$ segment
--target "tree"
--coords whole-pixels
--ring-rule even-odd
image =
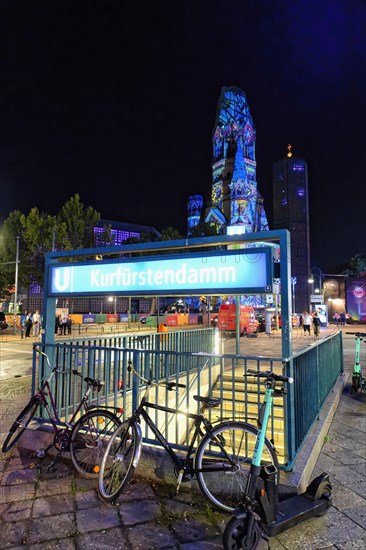
[[[208,222],[202,222],[198,224],[192,229],[191,236],[193,238],[195,238],[205,236],[213,236],[218,235],[218,230],[216,225],[207,223]]]
[[[179,231],[172,227],[170,226],[161,230],[161,241],[178,240],[182,239],[183,238]]]
[[[76,194],[65,203],[57,217],[58,223],[64,223],[66,227],[67,237],[67,249],[92,248],[95,246],[95,238],[94,229],[97,225],[100,219],[100,214],[90,206],[86,207],[83,204],[80,200],[79,194]]]
[[[343,271],[343,274],[351,276],[366,276],[366,254],[362,253],[357,254],[349,260],[348,265]]]
[[[0,290],[2,295],[9,295],[14,285],[15,279],[16,242],[18,236],[21,236],[22,232],[22,227],[20,219],[22,215],[20,211],[15,210],[10,213],[8,217],[3,223],[1,228],[0,249]],[[23,272],[19,274],[18,280],[20,281],[23,273]],[[19,243],[24,249],[23,243]]]
[[[40,213],[36,207],[32,208],[27,216],[22,214],[20,219],[22,230],[21,236],[24,244],[24,258],[30,271],[28,271],[28,284],[31,282],[37,283],[43,286],[43,281],[45,262],[45,255],[53,250],[61,250],[67,248],[68,244],[68,237],[65,223],[58,220],[56,216],[52,216],[45,213]]]
[[[0,277],[0,290],[5,293],[14,286],[15,273],[16,240],[19,236],[20,250],[20,256],[18,280],[19,286],[28,287],[32,282],[43,286],[45,255],[53,250],[68,250],[82,248],[94,248],[96,244],[94,229],[100,219],[100,214],[90,206],[86,207],[81,203],[79,195],[77,193],[67,201],[58,215],[54,216],[41,212],[35,207],[26,215],[16,210],[10,213],[8,217],[2,224],[1,231],[0,262],[1,266]],[[104,246],[112,244],[111,227],[104,227],[102,233],[98,235],[98,244]]]

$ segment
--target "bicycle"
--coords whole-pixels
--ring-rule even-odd
[[[322,516],[330,506],[332,498],[331,493],[332,488],[330,483],[328,474],[323,473],[314,479],[303,494],[299,494],[283,500],[279,503],[278,490],[279,479],[277,466],[273,465],[263,465],[262,460],[262,454],[268,422],[274,396],[279,396],[286,393],[286,388],[276,388],[276,382],[292,383],[292,378],[276,374],[272,372],[255,371],[248,369],[247,373],[260,378],[265,378],[265,396],[260,411],[258,421],[260,428],[258,432],[247,483],[242,495],[242,502],[234,512],[224,531],[223,544],[225,550],[253,550],[257,549],[262,538],[268,540],[268,536],[274,536],[295,525],[312,517]]]
[[[88,478],[94,478],[99,475],[100,463],[108,438],[121,423],[120,419],[110,410],[99,408],[89,404],[88,400],[90,393],[94,391],[99,392],[105,384],[101,381],[88,377],[84,378],[87,388],[69,421],[63,422],[60,418],[50,384],[51,380],[58,374],[69,372],[82,378],[81,374],[76,370],[60,369],[51,366],[49,358],[46,353],[36,349],[38,353],[45,357],[47,365],[51,369],[51,373],[43,379],[37,393],[32,396],[29,402],[19,415],[13,424],[2,446],[2,452],[6,453],[15,445],[35,415],[40,406],[44,406],[47,412],[55,433],[53,441],[46,449],[38,451],[38,456],[42,457],[53,445],[58,452],[46,471],[51,471],[59,459],[62,452],[70,451],[72,463],[78,473],[82,476]],[[77,416],[83,407],[85,413],[75,422]]]
[[[363,377],[362,372],[360,361],[361,342],[364,341],[366,344],[366,333],[356,332],[346,332],[346,334],[355,335],[356,341],[355,362],[352,375],[352,386],[355,393],[360,389],[362,390],[360,391],[366,393],[366,378]]]
[[[141,455],[142,439],[141,419],[144,420],[171,459],[177,479],[176,491],[178,494],[182,482],[190,481],[195,475],[202,494],[216,507],[224,511],[230,512],[240,503],[250,466],[249,451],[253,449],[258,429],[243,422],[231,420],[222,420],[214,425],[202,414],[195,414],[152,403],[147,400],[151,386],[161,386],[170,391],[187,386],[173,382],[154,382],[141,377],[130,363],[127,368],[135,376],[146,385],[140,402],[134,413],[119,426],[108,442],[101,464],[98,487],[100,497],[109,502],[114,502],[131,478],[138,464]],[[193,421],[193,432],[185,455],[181,456],[175,452],[149,415],[146,409],[152,409],[166,413],[179,414]],[[269,441],[265,439],[265,449],[269,452],[263,453],[266,463],[278,465],[275,451]],[[220,399],[196,396],[192,397],[199,403],[208,408],[220,405]],[[201,440],[195,449],[200,436]]]

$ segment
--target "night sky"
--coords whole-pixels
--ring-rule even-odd
[[[309,176],[312,264],[333,273],[341,262],[366,249],[366,4],[364,0],[223,0],[69,1],[0,0],[0,192],[0,219],[6,218],[11,210],[18,209],[26,214],[33,206],[54,215],[76,191],[84,204],[93,206],[106,219],[164,227],[173,226],[185,234],[188,196],[201,193],[207,201],[211,190],[212,133],[221,86],[237,86],[245,91],[257,131],[256,151],[258,183],[271,228],[272,215],[272,164],[285,156],[288,142],[292,144],[294,155],[307,159]]]

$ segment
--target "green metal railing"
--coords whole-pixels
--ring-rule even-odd
[[[261,385],[259,379],[249,391],[246,375],[248,369],[276,370],[294,378],[294,384],[288,386],[288,394],[284,404],[285,411],[284,420],[285,455],[283,462],[289,469],[318,415],[322,406],[343,368],[342,334],[338,333],[287,359],[250,356],[222,355],[213,355],[215,333],[213,329],[200,329],[196,331],[189,331],[191,338],[186,335],[181,336],[181,332],[149,335],[138,341],[134,336],[49,344],[36,344],[51,357],[51,363],[71,371],[65,375],[55,376],[53,389],[58,408],[66,418],[70,415],[82,394],[82,384],[79,378],[71,374],[72,369],[77,369],[84,377],[88,376],[103,380],[105,384],[101,392],[93,396],[95,404],[123,408],[125,417],[129,416],[139,403],[139,384],[133,383],[127,367],[130,362],[143,377],[155,380],[175,380],[185,384],[187,389],[178,394],[154,388],[151,394],[159,403],[198,413],[199,404],[191,398],[194,394],[205,395],[214,394],[222,399],[220,407],[206,411],[213,421],[222,418],[233,417],[255,423],[261,400]],[[165,419],[165,437],[175,446],[184,446],[187,440],[188,426],[183,431],[178,417],[172,420]],[[34,368],[33,385],[44,376],[46,367],[42,357],[34,353],[33,364]],[[272,411],[272,432],[267,435],[274,438],[274,412]],[[154,442],[146,429],[145,440]],[[45,411],[41,411],[41,420],[47,421]],[[228,380],[226,386],[220,382]]]
[[[318,418],[321,408],[339,376],[343,371],[343,351],[342,334],[339,332],[325,339],[315,343],[309,348],[295,354],[285,362],[285,374],[294,378],[294,383],[288,387],[288,408],[287,412],[288,424],[288,461],[292,462],[314,423]]]

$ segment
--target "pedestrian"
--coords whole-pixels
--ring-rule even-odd
[[[55,335],[58,335],[59,327],[59,317],[56,313],[55,320]]]
[[[31,312],[28,312],[26,316],[25,323],[26,331],[25,335],[26,337],[30,337],[30,333],[32,326],[32,316]]]
[[[344,312],[341,312],[340,317],[340,324],[341,326],[345,326],[346,322],[346,316]]]
[[[41,316],[38,310],[36,310],[36,311],[33,315],[32,319],[33,327],[33,335],[34,337],[38,337],[40,333],[41,323]]]
[[[304,338],[306,338],[308,333],[309,338],[311,334],[310,331],[312,321],[312,317],[311,314],[305,311],[303,314],[303,322]]]
[[[336,327],[337,325],[337,328],[340,322],[340,314],[337,312],[336,312],[333,317]]]
[[[72,331],[72,319],[70,315],[68,315],[67,320],[67,334],[70,335],[71,335]]]
[[[315,339],[318,339],[320,331],[321,322],[318,316],[318,314],[316,310],[313,314],[312,321],[313,325],[314,335]]]
[[[67,329],[67,323],[68,315],[66,311],[63,311],[61,314],[60,318],[61,322],[61,334],[66,335]]]

